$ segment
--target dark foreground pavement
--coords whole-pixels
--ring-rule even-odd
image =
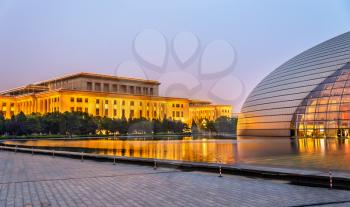
[[[0,206],[93,206],[220,206],[335,206],[350,206],[350,191],[330,190],[323,188],[308,187],[291,185],[285,182],[248,178],[240,176],[226,175],[220,179],[216,174],[199,172],[184,172],[174,169],[160,168],[156,170],[148,166],[122,164],[112,165],[112,163],[91,161],[87,160],[83,162],[77,159],[58,157],[53,158],[45,155],[34,155],[4,151],[0,151]]]

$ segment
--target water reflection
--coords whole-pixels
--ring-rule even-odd
[[[48,140],[26,141],[19,142],[17,141],[8,141],[4,144],[32,146],[39,148],[53,148],[61,150],[80,151],[91,153],[122,156],[142,158],[153,158],[169,160],[176,160],[198,162],[203,162],[214,163],[218,162],[228,164],[234,163],[235,140],[215,140],[203,138],[194,140],[190,137],[184,137],[179,140],[123,140],[103,139],[81,140]]]
[[[198,139],[194,139],[191,137],[184,137],[174,140],[166,138],[158,140],[136,139],[123,140],[103,139],[77,140],[49,140],[27,141],[6,141],[4,144],[32,146],[40,148],[54,148],[58,150],[81,151],[91,153],[122,156],[144,158],[152,158],[185,161],[214,163],[218,162],[228,164],[243,163],[284,167],[303,168],[327,169],[350,171],[350,139],[324,139],[307,138],[303,139],[273,138],[237,138],[237,140],[225,140],[215,139],[208,137],[202,137]]]

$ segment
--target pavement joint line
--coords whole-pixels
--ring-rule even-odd
[[[56,181],[75,180],[85,179],[102,178],[121,177],[132,176],[149,175],[173,173],[181,173],[184,171],[174,170],[172,171],[155,172],[145,173],[141,173],[123,174],[106,175],[98,176],[78,177],[64,178],[50,179],[32,180],[19,181],[7,182],[0,182],[0,185],[13,184],[27,183],[34,182],[41,182]]]
[[[318,203],[304,204],[300,205],[288,206],[291,207],[306,207],[321,206],[327,205],[338,204],[343,204],[350,203],[350,200],[342,200],[344,201],[340,201],[326,202]]]

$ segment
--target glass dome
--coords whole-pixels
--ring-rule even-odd
[[[293,115],[291,126],[292,131],[292,135],[299,137],[350,137],[350,63],[348,63],[336,71],[330,76],[327,78],[305,97]]]

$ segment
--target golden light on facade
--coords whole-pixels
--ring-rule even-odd
[[[232,106],[228,105],[214,105],[207,101],[196,101],[185,98],[169,97],[163,97],[158,94],[160,82],[153,81],[87,73],[77,73],[15,89],[13,89],[0,93],[0,111],[8,118],[21,112],[27,115],[34,113],[38,113],[43,114],[55,112],[77,111],[86,112],[94,116],[108,117],[113,118],[135,118],[158,119],[168,118],[181,121],[188,124],[192,124],[192,120],[198,121],[203,119],[214,120],[221,116],[231,117],[232,111]]]

